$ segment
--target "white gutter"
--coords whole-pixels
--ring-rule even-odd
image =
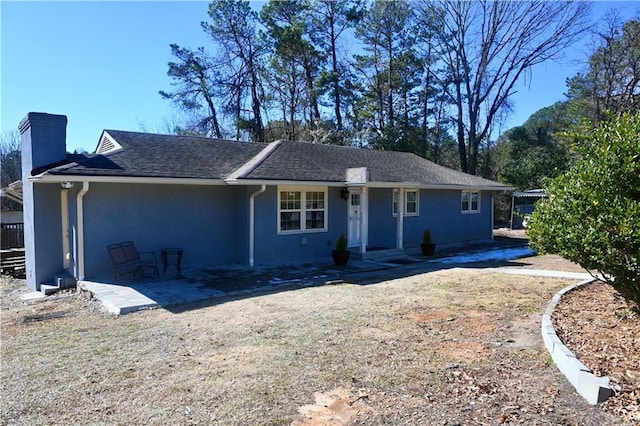
[[[77,219],[76,217],[77,225],[77,280],[84,280],[85,276],[84,266],[84,225],[83,202],[83,198],[89,189],[89,182],[83,182],[83,186],[77,195]]]
[[[337,187],[341,188],[345,186],[344,181],[327,181],[285,180],[251,179],[238,179],[236,180],[225,180],[226,183],[230,185],[257,185],[280,186],[307,186],[330,187]]]
[[[249,227],[250,225],[249,234],[249,266],[254,266],[254,249],[255,241],[254,243],[255,235],[255,197],[265,192],[266,190],[266,185],[262,184],[261,189],[251,194],[250,195],[250,200],[249,206],[250,210]]]
[[[77,175],[60,175],[40,174],[29,178],[29,181],[36,183],[52,183],[75,182],[109,183],[128,184],[163,184],[186,185],[225,185],[225,181],[221,179],[185,178],[159,177],[137,177],[115,176],[99,176]]]
[[[421,184],[417,182],[371,182],[354,184],[349,182],[323,181],[308,181],[249,179],[238,178],[237,179],[174,178],[170,177],[142,177],[108,176],[66,175],[50,175],[46,173],[30,177],[29,181],[37,183],[89,182],[96,183],[141,184],[163,184],[186,185],[273,185],[342,187],[346,186],[376,188],[397,188],[401,186],[406,189],[432,189],[490,191],[512,191],[516,188],[501,186],[477,186],[446,184]]]

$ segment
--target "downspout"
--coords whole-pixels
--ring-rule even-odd
[[[249,223],[250,227],[249,232],[249,266],[254,266],[254,255],[255,223],[254,224],[255,216],[255,198],[266,191],[266,186],[264,183],[259,190],[251,194],[250,195],[249,206],[250,210],[249,215],[250,213]]]
[[[365,254],[368,241],[368,189],[366,186],[362,188],[361,196],[360,221],[360,253]]]
[[[61,190],[61,221],[62,241],[63,263],[63,269],[68,270],[70,269],[71,259],[70,247],[69,216],[69,189],[64,183]]]
[[[83,205],[83,201],[84,195],[89,191],[89,182],[85,181],[83,184],[82,188],[77,195],[77,235],[77,280],[84,280],[85,276],[84,263],[84,228]]]

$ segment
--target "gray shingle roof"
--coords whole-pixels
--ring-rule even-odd
[[[345,183],[347,169],[367,167],[369,183],[389,184],[408,182],[424,186],[488,187],[510,189],[507,185],[456,171],[436,164],[411,153],[375,150],[287,141],[273,143],[270,153],[265,144],[252,143],[187,136],[162,135],[110,130],[105,130],[123,149],[110,153],[70,159],[72,163],[50,169],[47,174],[60,175],[215,179],[224,179],[243,166],[247,169],[237,177],[239,181],[311,181]],[[255,159],[250,168],[245,165]]]
[[[347,168],[367,167],[369,174],[368,182],[381,183],[395,183],[408,182],[426,185],[487,186],[508,186],[486,179],[457,171],[444,167],[411,153],[365,149],[330,145],[311,144],[302,142],[283,142],[278,148],[245,178],[249,179],[344,182]]]
[[[104,130],[121,145],[124,149],[103,155],[93,155],[64,166],[50,170],[49,174],[104,176],[153,177],[222,179],[244,164],[264,149],[266,145],[201,137],[165,135],[109,130]]]

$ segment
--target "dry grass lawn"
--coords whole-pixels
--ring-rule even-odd
[[[56,424],[216,424],[242,425],[393,424],[614,424],[617,420],[582,401],[554,366],[542,344],[539,329],[540,315],[554,293],[570,282],[564,280],[523,277],[487,271],[453,269],[368,285],[346,284],[301,289],[243,299],[191,305],[180,314],[161,309],[116,317],[106,316],[85,296],[71,294],[42,302],[23,303],[16,297],[24,283],[2,276],[1,423],[33,425]]]

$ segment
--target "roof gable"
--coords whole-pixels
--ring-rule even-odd
[[[184,178],[213,179],[223,179],[246,163],[263,149],[266,145],[243,142],[190,136],[165,135],[109,130],[105,130],[104,134],[110,135],[112,141],[120,147],[119,149],[110,149],[106,153],[87,156],[70,164],[49,170],[49,174],[66,175]],[[101,141],[99,148],[105,146]]]

